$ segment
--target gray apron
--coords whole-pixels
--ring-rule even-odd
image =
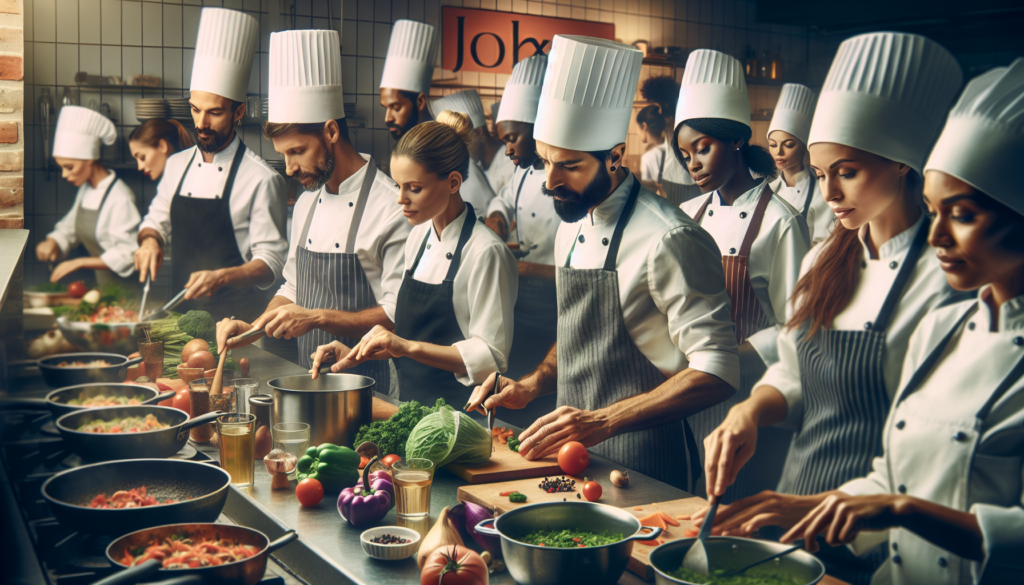
[[[105,191],[96,210],[88,210],[80,205],[76,213],[75,230],[77,238],[92,257],[99,257],[106,251],[100,246],[96,234],[99,216],[109,194],[120,178],[115,176]],[[122,278],[111,270],[95,270],[96,281],[100,285],[119,284],[133,289],[138,286],[137,280],[130,278]]]
[[[379,306],[357,254],[354,252],[358,230],[377,171],[377,167],[372,158],[367,163],[366,172],[356,201],[344,251],[339,253],[309,251],[305,246],[312,243],[307,235],[320,197],[314,197],[307,216],[296,251],[296,304],[304,308],[313,310],[322,309],[356,312]],[[312,368],[311,354],[315,353],[319,346],[338,340],[349,347],[354,347],[360,340],[356,338],[340,338],[320,329],[315,329],[298,338],[299,364],[304,368]],[[363,363],[345,372],[366,376],[375,380],[377,391],[387,393],[390,383],[388,360],[376,360]]]
[[[596,410],[649,391],[664,383],[666,378],[637,347],[626,328],[621,310],[616,266],[617,254],[625,227],[635,206],[640,187],[640,180],[635,177],[632,190],[618,220],[603,269],[576,269],[569,267],[573,250],[567,256],[565,266],[557,267],[558,325],[557,361],[558,365],[557,404],[588,410]],[[684,490],[691,491],[700,474],[700,462],[692,432],[685,420],[656,427],[617,435],[590,449],[598,455]]]

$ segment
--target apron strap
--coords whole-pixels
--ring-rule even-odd
[[[244,143],[239,140],[239,145],[233,158],[228,177],[223,190],[223,198],[230,203],[230,198],[234,183],[246,150]]]
[[[739,256],[749,257],[752,246],[761,228],[766,209],[773,195],[773,193],[768,184],[767,180],[764,180],[763,188],[753,215],[747,229],[739,251]]]
[[[625,228],[628,223],[636,204],[641,185],[640,180],[637,176],[633,175],[633,184],[628,198],[618,219],[607,254],[605,263],[604,270],[609,271],[615,271],[618,251],[620,247],[622,236]]]
[[[808,215],[809,209],[814,195],[816,176],[808,170],[808,192],[802,212],[802,216],[806,219]]]
[[[903,260],[896,278],[888,293],[878,316],[872,326],[872,330],[878,332],[885,332],[906,285],[912,275],[921,254],[927,243],[930,221],[926,215],[922,220],[911,246]]]
[[[299,241],[296,246],[296,257],[297,253],[298,247],[303,246],[302,242],[306,241],[309,233],[314,212],[317,206],[319,197],[314,195],[306,217]]]
[[[935,366],[948,344],[957,332],[960,331],[964,324],[976,311],[976,304],[975,307],[965,312],[956,322],[933,349],[922,363],[917,368],[908,382],[900,391],[893,408],[916,390]]]
[[[176,197],[180,196],[182,186],[187,175],[189,171],[198,151],[198,146],[193,147],[193,153],[186,166],[185,170],[182,175],[179,181],[173,196]]]
[[[366,165],[366,171],[357,200],[350,227],[347,240],[345,253],[351,254],[355,248],[356,238],[361,221],[367,202],[370,190],[375,180],[377,172],[377,168],[372,157],[370,157]]]
[[[702,219],[707,208],[712,201],[714,196],[714,192],[709,195],[709,196],[702,205],[693,219],[699,225]]]
[[[116,184],[120,179],[115,173],[111,173],[114,174],[114,178],[108,186],[105,191],[101,199],[99,206],[97,207],[97,211],[102,210],[104,204],[108,196]]]
[[[458,243],[444,281],[454,281],[460,265],[462,252],[465,245],[472,234],[476,220],[476,215],[471,203],[465,203],[467,208],[466,217],[460,235]]]
[[[529,168],[528,170],[524,170],[523,177],[517,189],[513,213],[514,221],[516,225],[516,241],[521,243],[518,217],[519,202],[522,189],[526,179],[530,172]]]

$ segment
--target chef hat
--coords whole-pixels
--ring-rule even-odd
[[[117,133],[114,124],[106,117],[88,108],[68,105],[61,108],[56,127],[53,151],[53,156],[58,157],[81,160],[96,160],[100,158],[101,148],[101,142],[109,146],[115,143]]]
[[[433,117],[437,117],[441,111],[453,111],[465,114],[471,119],[474,129],[486,126],[486,120],[481,98],[476,90],[470,89],[445,96],[432,101],[428,105]]]
[[[506,84],[502,98],[502,110],[495,122],[508,121],[517,121],[532,124],[536,121],[538,105],[548,60],[547,55],[538,54],[520,61],[515,65],[511,76]]]
[[[930,39],[912,34],[886,32],[864,34],[847,39],[840,46],[829,71],[817,104],[807,145],[822,142],[836,143],[866,151],[909,166],[919,173],[934,141],[950,102],[961,85],[962,77],[960,67],[950,53]]]
[[[580,151],[596,151],[610,149],[625,141],[640,72],[643,53],[634,47],[613,41],[583,36],[555,35],[549,55],[535,122],[534,136],[536,140],[561,148]]]
[[[429,94],[437,51],[436,30],[434,26],[425,23],[402,19],[395,22],[391,34],[380,87]]]
[[[806,145],[810,129],[815,103],[815,96],[812,90],[804,85],[787,83],[783,85],[767,134],[769,138],[772,132],[779,130],[792,135]]]
[[[197,37],[190,89],[212,93],[239,102],[245,101],[253,60],[259,39],[259,23],[254,17],[238,11],[218,8],[203,8]]]
[[[343,95],[339,34],[333,30],[295,30],[271,34],[268,105],[268,121],[274,123],[318,123],[345,117]]]
[[[973,79],[967,86],[950,114],[945,126],[925,166],[925,170],[937,170],[955,176],[1024,215],[1024,196],[1017,171],[1024,158],[1024,65],[1024,58],[1018,58],[1008,67],[995,68]]]
[[[677,104],[675,118],[677,125],[687,120],[702,118],[714,118],[736,121],[749,127],[751,122],[750,105],[743,66],[736,58],[721,52],[707,49],[699,49],[690,53],[686,63]]]

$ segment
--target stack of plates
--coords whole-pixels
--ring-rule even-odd
[[[172,98],[166,100],[168,107],[170,117],[177,120],[192,120],[191,111],[191,107],[187,98]]]
[[[136,117],[140,122],[144,122],[150,119],[160,119],[167,118],[170,112],[166,101],[161,98],[144,98],[135,100],[135,111]]]

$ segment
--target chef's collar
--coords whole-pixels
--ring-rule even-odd
[[[754,202],[760,195],[765,179],[762,178],[757,180],[757,182],[755,186],[742,194],[734,201],[733,206],[737,207],[746,205]],[[725,206],[723,202],[719,191],[716,190],[715,193],[718,197],[712,200],[717,206]]]
[[[116,175],[114,171],[108,171],[107,177],[100,181],[94,189],[98,191],[105,191],[110,184],[116,179]]]
[[[999,309],[998,327],[1000,332],[1018,330],[1024,330],[1024,294],[1004,302]],[[978,295],[979,312],[982,322],[987,327],[991,322],[992,317],[989,303],[992,293],[990,284],[980,288]]]
[[[632,172],[628,172],[626,177],[615,190],[590,213],[591,224],[594,226],[609,224],[614,224],[618,219],[621,212],[624,207],[627,200],[635,178]]]
[[[241,143],[239,135],[236,129],[235,135],[231,142],[223,149],[213,154],[212,164],[225,164],[229,166],[233,162],[232,160]],[[204,163],[203,156],[198,156],[196,162],[200,164]],[[202,151],[200,151],[200,155],[202,155]]]
[[[369,164],[364,164],[360,169],[344,180],[339,185],[337,194],[329,193],[326,183],[322,188],[322,193],[332,196],[340,196],[348,195],[353,193],[358,194],[362,186],[363,180],[369,168]],[[370,159],[370,155],[360,153],[360,155],[367,163]]]
[[[443,229],[440,239],[437,236],[432,219],[430,222],[430,240],[443,243],[450,242],[457,242],[461,234],[462,227],[467,216],[468,209],[468,204],[459,215]]]
[[[798,187],[801,182],[807,179],[810,175],[810,171],[808,165],[804,165],[804,169],[795,174],[795,182]],[[781,179],[781,172],[780,177]]]
[[[904,255],[910,247],[917,232],[918,228],[925,218],[925,214],[922,212],[918,220],[905,230],[881,245],[878,249],[878,258],[875,260],[885,260],[890,258]],[[867,243],[869,224],[867,224],[858,229],[858,237],[861,244],[865,260],[872,259]]]

